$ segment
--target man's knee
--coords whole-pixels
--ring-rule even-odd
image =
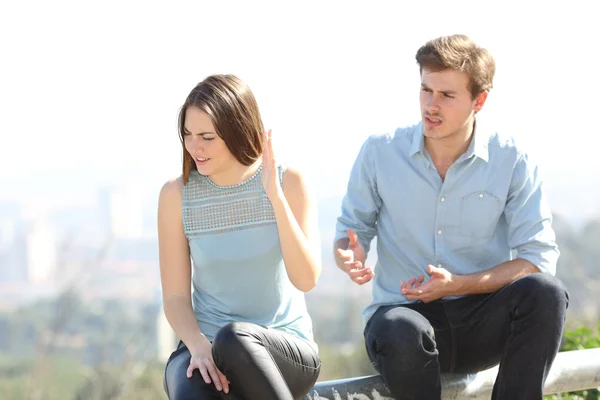
[[[513,283],[521,296],[524,302],[533,307],[538,307],[548,313],[554,314],[558,316],[563,317],[568,306],[569,300],[569,295],[567,290],[560,280],[550,274],[544,273],[534,273],[521,278]]]
[[[427,319],[417,312],[404,307],[395,307],[375,316],[366,334],[367,346],[379,354],[390,354],[394,353],[399,355],[405,359],[410,359],[418,357],[424,353],[436,353],[435,336],[434,331],[431,325]]]

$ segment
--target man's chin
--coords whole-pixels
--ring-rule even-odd
[[[423,135],[428,138],[438,138],[444,135],[443,134],[443,133],[436,129],[427,127],[424,127],[423,131]]]

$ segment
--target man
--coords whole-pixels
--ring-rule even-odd
[[[487,128],[476,116],[485,105],[495,72],[495,63],[489,52],[461,34],[429,40],[415,55],[421,72],[421,122],[413,127],[397,129],[393,134],[370,136],[362,147],[352,170],[337,229],[334,247],[337,265],[356,283],[363,284],[374,277],[372,302],[363,313],[367,354],[396,399],[441,399],[440,372],[472,373],[500,364],[492,399],[542,399],[543,385],[559,347],[568,301],[567,291],[554,276],[559,253],[551,225],[552,218],[537,165],[514,141]],[[376,274],[364,264],[373,236],[378,237]]]

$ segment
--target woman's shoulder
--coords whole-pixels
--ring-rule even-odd
[[[292,165],[283,165],[283,164],[279,166],[282,176],[282,186],[284,189],[284,191],[293,192],[305,192],[309,186],[307,177],[305,173],[301,169],[296,167]]]
[[[180,200],[182,197],[184,186],[184,184],[182,176],[178,176],[180,177],[173,178],[164,183],[160,191],[160,195],[159,196],[160,200],[165,201]]]

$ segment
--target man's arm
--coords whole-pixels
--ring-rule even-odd
[[[456,282],[455,295],[490,293],[495,292],[507,285],[525,276],[533,273],[540,272],[539,269],[530,262],[526,260],[517,258],[513,260],[502,263],[488,270],[473,274],[467,275],[454,275]]]
[[[350,261],[354,262],[359,261],[364,264],[366,257],[363,259],[359,259],[350,248],[350,239],[347,237],[336,240],[334,244],[334,258],[337,266],[345,272],[349,272],[346,269],[346,263]],[[350,251],[350,253],[347,252]]]
[[[528,261],[523,259],[515,259],[498,265],[488,270],[473,274],[463,275],[452,274],[448,270],[428,265],[427,270],[429,277],[428,282],[422,283],[425,277],[414,278],[407,282],[402,282],[401,292],[409,300],[419,300],[426,303],[448,296],[458,296],[472,294],[493,293],[514,281],[532,273],[539,272],[539,269]]]
[[[366,282],[372,278],[372,272],[363,269],[370,244],[376,233],[376,223],[380,207],[382,202],[377,191],[375,175],[376,168],[373,159],[371,139],[368,139],[363,145],[352,168],[346,194],[342,202],[342,213],[336,223],[336,235],[334,241],[334,256],[337,266],[344,271],[350,273],[352,280],[361,284]],[[349,272],[354,270],[362,270],[361,274]]]
[[[410,300],[432,301],[445,296],[495,292],[514,281],[532,273],[540,272],[554,274],[559,253],[555,240],[555,234],[551,226],[552,216],[543,188],[538,166],[530,161],[526,155],[520,155],[514,169],[504,214],[508,225],[508,245],[517,251],[516,259],[502,263],[488,270],[468,275],[455,275],[442,268],[428,267],[429,280],[421,285],[409,285],[403,281],[401,291]]]
[[[504,214],[508,225],[508,245],[517,251],[516,258],[527,260],[541,272],[555,275],[557,261],[560,254],[555,241],[556,237],[552,225],[552,215],[543,185],[543,181],[537,164],[531,161],[528,156],[524,154],[519,159],[516,164]]]
[[[458,294],[465,294],[488,293],[496,291],[514,281],[532,273],[542,272],[554,275],[556,271],[556,264],[559,254],[555,239],[555,233],[551,226],[552,218],[550,208],[543,187],[543,181],[540,175],[538,165],[531,161],[526,154],[522,154],[516,163],[504,213],[508,226],[508,245],[517,251],[516,259],[498,265],[486,271],[470,275],[457,276],[458,286]]]
[[[352,281],[361,285],[371,280],[374,276],[372,269],[368,267],[365,268],[366,254],[364,250],[357,240],[357,235],[353,230],[349,229],[348,232],[348,237],[340,239],[334,244],[334,249],[337,248],[334,255],[335,260],[338,267],[349,275]]]

